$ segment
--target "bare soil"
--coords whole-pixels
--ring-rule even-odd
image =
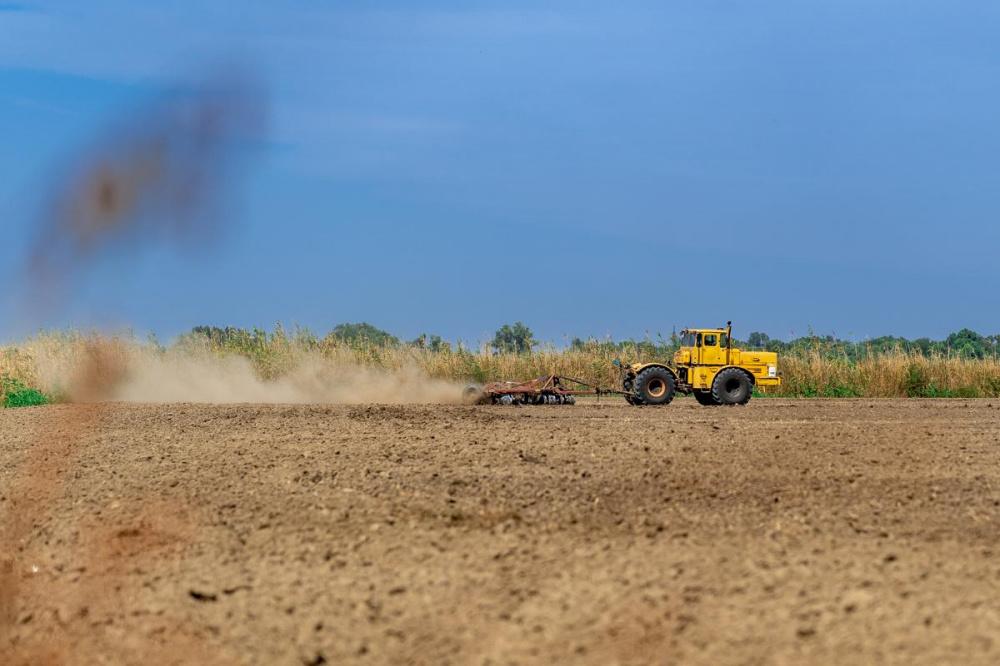
[[[632,408],[617,402],[560,407],[68,405],[0,411],[0,663],[271,664],[422,663],[964,664],[1000,662],[1000,405],[984,401],[755,400],[747,408],[705,408],[686,398],[666,408]]]

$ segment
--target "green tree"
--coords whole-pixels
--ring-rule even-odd
[[[399,344],[399,340],[393,335],[366,322],[360,323],[348,323],[340,324],[331,331],[328,337],[350,344],[365,342],[378,346],[395,346]]]
[[[450,343],[446,342],[438,335],[429,335],[424,333],[408,343],[411,346],[436,352],[450,351],[451,347]]]
[[[770,340],[769,336],[765,333],[756,331],[750,333],[747,339],[747,346],[753,349],[764,349],[768,344]]]
[[[528,353],[536,344],[532,331],[523,323],[519,321],[511,325],[506,324],[497,330],[491,345],[495,352],[502,353]]]
[[[946,344],[951,353],[964,358],[983,358],[987,356],[988,350],[992,352],[986,339],[981,335],[967,328],[960,329],[960,331],[950,334],[945,341]]]

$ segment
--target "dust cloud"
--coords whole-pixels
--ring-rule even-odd
[[[177,245],[183,251],[208,248],[220,237],[223,226],[230,221],[225,201],[250,149],[264,139],[268,105],[261,85],[250,72],[228,68],[194,83],[182,83],[115,120],[87,148],[65,161],[43,190],[41,212],[34,224],[34,238],[25,262],[26,307],[35,316],[48,313],[61,305],[89,268],[115,256],[129,257],[158,246]]]
[[[258,377],[249,361],[243,357],[181,356],[169,355],[139,357],[130,362],[121,381],[109,396],[111,400],[148,403],[308,403],[341,404],[381,403],[396,404],[419,403],[458,403],[462,401],[462,385],[429,377],[417,368],[405,368],[391,371],[337,364],[318,357],[305,358],[283,376],[274,380],[264,380]]]
[[[63,342],[37,346],[32,353],[37,379],[42,389],[70,402],[198,403],[221,404],[245,403],[330,404],[431,404],[462,403],[464,384],[433,378],[415,365],[391,369],[370,368],[304,351],[285,361],[278,378],[263,379],[248,358],[233,354],[221,355],[207,349],[180,346],[160,349],[112,338],[92,338],[74,343]]]

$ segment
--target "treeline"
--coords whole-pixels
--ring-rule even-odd
[[[435,334],[422,334],[406,342],[388,332],[366,322],[339,324],[324,336],[319,336],[307,328],[296,327],[289,331],[279,324],[271,331],[256,327],[249,329],[237,327],[195,326],[189,334],[181,337],[182,341],[205,338],[215,347],[237,350],[266,347],[276,342],[287,341],[306,348],[318,348],[334,346],[391,348],[410,347],[437,352],[447,352],[470,348],[460,341],[453,343]],[[505,325],[498,330],[491,347],[498,352],[526,352],[537,346],[532,333],[523,323],[518,322],[513,325]]]
[[[886,336],[856,341],[812,334],[787,341],[771,337],[764,332],[753,332],[745,339],[734,338],[734,345],[742,348],[771,351],[798,356],[812,355],[824,358],[854,362],[896,353],[922,356],[927,358],[996,359],[1000,353],[1000,334],[986,335],[964,328],[940,340]],[[280,324],[272,331],[256,328],[196,326],[189,335],[198,338],[207,338],[214,346],[237,350],[268,346],[284,338],[305,347],[321,347],[335,345],[384,347],[412,347],[438,353],[472,349],[481,352],[481,346],[448,341],[435,334],[423,334],[407,342],[370,323],[341,323],[324,336],[318,336],[307,329],[299,327],[287,332]],[[568,345],[569,351],[630,354],[650,358],[669,357],[680,347],[680,336],[674,331],[668,336],[659,335],[642,339],[609,340],[573,338]],[[521,322],[501,326],[485,347],[495,353],[528,353],[541,347],[530,328]]]
[[[966,327],[939,341],[924,337],[911,340],[903,337],[885,336],[859,341],[848,341],[829,336],[812,335],[798,338],[787,342],[770,338],[766,333],[752,332],[745,343],[749,348],[789,353],[806,352],[816,352],[826,356],[857,360],[894,353],[917,354],[926,357],[937,357],[971,359],[997,358],[1000,347],[1000,334],[982,335]]]
[[[941,340],[934,340],[925,337],[911,340],[903,337],[885,336],[857,341],[843,340],[830,335],[823,336],[812,334],[785,341],[770,336],[762,332],[751,332],[744,341],[734,336],[733,345],[746,349],[770,351],[799,356],[808,354],[830,359],[840,359],[854,362],[895,353],[910,355],[916,354],[927,358],[938,357],[968,359],[981,359],[996,358],[1000,352],[1000,334],[982,335],[964,327]],[[664,355],[670,355],[680,347],[680,338],[675,331],[667,338],[648,339],[640,341],[605,341],[573,339],[570,347],[575,350],[584,350],[590,348],[625,349],[640,348]]]

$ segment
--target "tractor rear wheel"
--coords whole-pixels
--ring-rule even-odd
[[[661,367],[650,367],[639,373],[635,380],[635,394],[643,404],[654,405],[665,405],[670,403],[674,396],[676,385],[673,374]]]
[[[752,394],[752,382],[747,373],[737,368],[726,368],[717,374],[712,384],[711,395],[716,403],[722,405],[744,405],[748,403]]]
[[[717,403],[712,396],[711,391],[694,391],[694,397],[700,405],[707,406],[717,406],[721,403]]]

